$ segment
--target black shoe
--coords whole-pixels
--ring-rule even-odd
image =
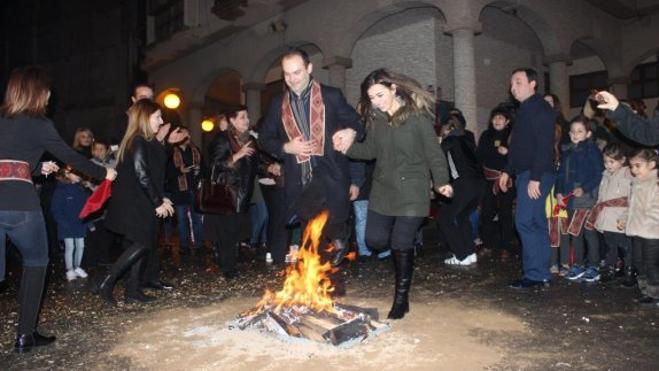
[[[96,293],[108,304],[114,306],[118,305],[113,295],[114,283],[117,281],[112,281],[111,275],[107,275],[98,286],[92,288],[92,292]]]
[[[332,266],[336,267],[340,265],[343,261],[350,249],[350,245],[341,239],[336,239],[332,241],[334,247],[332,262]]]
[[[25,353],[30,351],[34,347],[44,346],[52,343],[56,340],[56,336],[44,336],[35,331],[31,334],[23,334],[17,336],[14,348],[15,352],[20,353]]]
[[[659,299],[654,298],[646,295],[642,295],[638,300],[641,305],[646,306],[655,306],[659,304]]]
[[[393,250],[392,253],[395,272],[395,293],[392,307],[387,316],[388,319],[402,319],[409,310],[409,302],[408,297],[413,273],[414,261],[414,251],[410,249],[408,250]]]
[[[147,295],[140,291],[139,291],[131,293],[127,292],[126,292],[124,296],[125,301],[128,303],[138,302],[141,303],[147,303],[152,302],[157,300],[157,298],[153,296]]]
[[[161,280],[159,281],[152,281],[146,282],[141,285],[145,288],[148,288],[156,290],[170,290],[174,288],[175,287],[171,284]]]
[[[237,271],[234,270],[232,271],[223,272],[223,276],[228,280],[231,280],[239,277],[239,275]]]
[[[409,302],[405,302],[401,303],[394,302],[390,311],[388,314],[387,318],[390,319],[401,319],[403,318],[405,314],[409,312]]]
[[[510,288],[517,289],[526,289],[534,287],[549,287],[551,281],[547,280],[533,280],[525,278],[519,280],[515,281],[509,285]]]

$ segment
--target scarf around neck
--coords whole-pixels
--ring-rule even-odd
[[[310,89],[310,115],[309,119],[310,139],[316,142],[311,154],[313,156],[323,156],[324,152],[325,136],[325,106],[323,102],[320,84],[312,79]],[[297,122],[292,109],[290,99],[291,92],[287,91],[282,100],[281,115],[284,128],[289,141],[299,136],[304,136],[300,126],[306,124]],[[298,164],[310,161],[310,155],[296,155],[296,159]]]

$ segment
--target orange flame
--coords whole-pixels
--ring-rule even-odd
[[[327,273],[334,271],[329,261],[322,265],[318,249],[320,244],[322,231],[329,215],[328,211],[324,211],[310,221],[305,229],[301,246],[297,254],[297,265],[287,267],[286,278],[282,289],[275,293],[267,290],[261,301],[257,304],[257,308],[262,308],[268,306],[274,306],[274,311],[279,312],[284,307],[303,306],[318,312],[335,312],[330,294],[334,289]]]

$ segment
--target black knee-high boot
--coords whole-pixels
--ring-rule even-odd
[[[131,266],[129,276],[125,281],[125,290],[124,297],[127,302],[140,302],[145,303],[154,301],[157,299],[152,296],[144,294],[140,286],[140,279],[144,266],[146,263],[148,258],[148,254],[147,253]]]
[[[401,319],[409,310],[408,296],[411,285],[413,270],[413,262],[414,254],[413,249],[408,249],[406,250],[392,250],[393,259],[394,263],[396,280],[394,301],[391,309],[388,315],[388,319]]]
[[[47,345],[55,341],[55,336],[43,336],[36,331],[46,275],[47,267],[23,267],[23,271],[19,295],[19,317],[16,342],[15,343],[15,351],[21,353],[30,351],[33,347]]]
[[[127,248],[113,265],[108,275],[103,279],[98,288],[99,295],[109,304],[116,305],[116,301],[113,296],[113,290],[116,283],[121,276],[144,256],[147,251],[147,248],[139,244],[134,244]]]

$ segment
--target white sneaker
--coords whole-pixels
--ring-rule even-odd
[[[444,260],[445,264],[452,265],[468,266],[477,262],[477,257],[475,253],[474,253],[461,260],[458,259],[454,256],[451,258]]]
[[[78,276],[77,277],[83,278],[87,278],[88,276],[88,274],[81,268],[79,267],[74,269],[74,273]]]
[[[67,281],[72,281],[76,279],[77,277],[77,276],[74,270],[68,270],[66,273],[66,277]]]

